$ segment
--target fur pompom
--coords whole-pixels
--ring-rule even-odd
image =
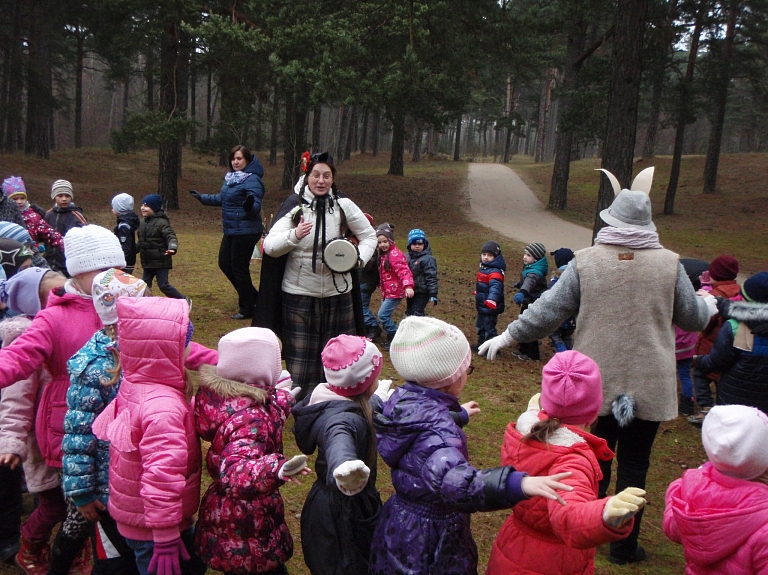
[[[636,405],[633,396],[624,394],[621,394],[616,397],[612,403],[612,412],[620,427],[625,428],[629,426],[634,419],[636,411]]]

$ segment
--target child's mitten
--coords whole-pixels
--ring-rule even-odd
[[[148,571],[157,575],[182,575],[180,562],[180,558],[185,561],[189,560],[190,556],[180,536],[179,537],[174,540],[163,542],[155,542],[153,548],[153,554],[148,567]]]
[[[603,513],[603,521],[612,528],[619,528],[626,524],[637,512],[643,508],[646,503],[644,497],[646,493],[643,489],[630,487],[608,499],[605,505]]]
[[[391,389],[392,381],[391,379],[378,380],[378,387],[375,393],[383,402],[389,401],[388,400],[394,392],[394,389]]]
[[[370,470],[362,460],[351,460],[343,463],[336,468],[333,473],[337,486],[342,493],[349,496],[355,495],[363,490],[367,483],[370,472]]]
[[[297,455],[294,456],[283,464],[278,473],[278,478],[282,480],[298,473],[306,467],[307,459],[306,455]]]
[[[495,301],[487,299],[485,302],[485,305],[489,308],[493,310],[494,310],[497,308],[497,304]]]
[[[521,292],[517,292],[513,298],[514,303],[519,305],[523,305],[525,297],[523,293]]]

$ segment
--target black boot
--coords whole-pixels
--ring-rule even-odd
[[[89,544],[89,539],[74,539],[65,535],[60,529],[55,538],[51,549],[50,564],[48,575],[68,575],[75,560],[80,553],[83,546]]]
[[[374,341],[382,334],[382,330],[380,326],[376,325],[377,326],[367,326],[367,330],[366,337],[372,341]]]
[[[390,334],[387,334],[387,338],[385,343],[380,344],[380,346],[383,350],[388,351],[389,351],[391,343],[395,335],[394,333]]]
[[[694,406],[693,399],[680,394],[678,402],[678,409],[679,413],[685,416],[693,415],[694,411]]]

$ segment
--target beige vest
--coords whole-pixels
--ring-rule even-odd
[[[594,359],[600,368],[603,380],[603,402],[600,415],[609,415],[612,401],[620,394],[633,395],[637,406],[636,418],[652,421],[667,421],[677,417],[677,397],[674,326],[672,322],[678,266],[678,255],[665,249],[632,250],[621,246],[600,244],[576,252],[576,262],[580,285],[580,304],[574,337],[574,348]]]

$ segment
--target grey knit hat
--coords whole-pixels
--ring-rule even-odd
[[[524,251],[526,252],[537,261],[541,259],[546,257],[546,249],[543,243],[532,243],[527,245]]]
[[[71,183],[66,180],[60,179],[55,181],[52,185],[51,190],[51,199],[55,199],[56,195],[63,194],[69,195],[72,199],[74,196],[73,187]]]

